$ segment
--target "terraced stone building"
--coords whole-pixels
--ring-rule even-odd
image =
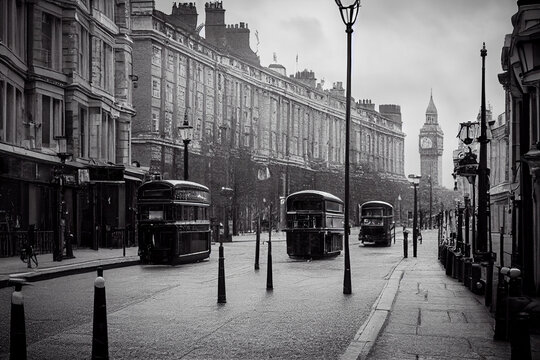
[[[283,197],[294,191],[311,188],[328,191],[342,197],[345,138],[345,90],[341,82],[336,81],[331,89],[324,89],[313,71],[305,70],[288,76],[284,67],[276,63],[264,67],[249,46],[250,29],[246,23],[226,24],[223,2],[210,2],[205,5],[205,23],[198,26],[198,13],[194,3],[173,3],[171,15],[156,10],[154,1],[132,0],[133,71],[138,80],[133,93],[133,102],[137,112],[132,125],[132,158],[151,171],[160,172],[164,178],[183,178],[184,145],[177,129],[186,121],[193,127],[193,135],[189,144],[189,179],[207,185],[212,190],[214,207],[211,216],[221,220],[225,211],[231,211],[235,232],[251,230],[253,217],[263,209],[263,199],[278,204]],[[378,111],[370,100],[353,101],[351,132],[351,204],[373,199],[395,203],[401,188],[406,182],[404,175],[404,135],[399,105],[380,105]],[[232,196],[219,195],[222,188],[233,189]],[[199,36],[203,25],[205,29],[205,38]]]

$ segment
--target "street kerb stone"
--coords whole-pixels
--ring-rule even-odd
[[[367,319],[358,331],[353,340],[349,345],[346,352],[339,358],[343,360],[362,359],[367,356],[378,337],[381,330],[385,324],[389,314],[392,309],[399,287],[400,282],[403,276],[403,268],[408,265],[400,263],[394,270],[390,276],[388,281],[378,297],[370,314]]]

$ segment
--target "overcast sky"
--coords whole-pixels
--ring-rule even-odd
[[[449,188],[453,187],[452,151],[458,146],[457,134],[460,122],[476,119],[481,103],[481,63],[480,50],[484,41],[487,49],[486,66],[486,102],[491,105],[495,117],[504,112],[504,93],[496,75],[502,72],[500,58],[505,35],[512,32],[511,17],[517,10],[516,0],[362,0],[358,18],[353,29],[352,96],[356,99],[371,99],[378,109],[379,104],[397,104],[401,106],[405,144],[405,175],[420,172],[418,145],[419,130],[424,122],[431,90],[438,113],[439,124],[444,132],[443,185]],[[262,67],[274,63],[273,54],[277,55],[277,62],[285,66],[288,75],[304,69],[313,70],[318,81],[324,80],[326,89],[339,80],[346,86],[346,32],[334,0],[223,0],[226,24],[247,23],[251,31],[251,47],[260,57]],[[173,0],[156,0],[156,8],[170,15]],[[198,24],[204,22],[204,1],[197,0]],[[259,45],[254,32],[258,31]],[[343,0],[343,4],[353,0]]]

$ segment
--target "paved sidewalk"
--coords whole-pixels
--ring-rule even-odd
[[[28,268],[26,264],[21,261],[19,257],[14,257],[0,258],[0,288],[10,286],[9,281],[9,277],[21,278],[27,281],[37,281],[77,273],[94,271],[99,266],[106,268],[128,266],[139,263],[138,251],[138,247],[129,247],[125,249],[125,256],[122,248],[118,249],[101,249],[97,250],[85,249],[77,249],[73,251],[75,258],[69,259],[64,259],[59,262],[54,262],[52,254],[42,254],[37,256],[38,260],[38,267]]]
[[[48,279],[78,273],[95,271],[97,267],[101,266],[105,269],[110,268],[135,265],[139,263],[138,250],[137,246],[125,248],[125,256],[122,248],[118,249],[114,249],[102,248],[98,250],[84,249],[73,249],[74,259],[64,259],[59,262],[54,262],[52,254],[46,254],[38,255],[38,267],[27,268],[27,264],[23,263],[19,257],[6,257],[0,258],[0,288],[11,286],[8,278],[20,278],[30,282]],[[232,237],[234,242],[249,241],[254,241],[255,234],[251,233],[248,233]],[[272,242],[285,241],[285,236],[283,232],[272,232]],[[261,241],[267,241],[268,237],[268,233],[266,232],[261,234]]]
[[[393,304],[390,308],[384,303],[375,311],[386,320],[374,343],[368,344],[369,351],[364,351],[359,358],[376,359],[398,359],[402,360],[413,359],[510,359],[510,342],[493,340],[494,328],[494,319],[484,304],[484,297],[475,295],[461,283],[445,274],[444,269],[437,259],[437,230],[423,231],[423,244],[418,244],[417,258],[412,257],[412,248],[409,248],[409,258],[402,260],[390,278],[390,284],[400,279],[398,286],[390,286],[390,298],[395,288]]]

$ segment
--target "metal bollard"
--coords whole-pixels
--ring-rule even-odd
[[[511,321],[510,337],[511,353],[511,360],[532,360],[531,353],[530,335],[529,328],[529,314],[525,312],[521,312],[516,314]]]
[[[259,270],[259,264],[260,244],[260,216],[257,217],[256,236],[256,241],[255,258],[254,270]]]
[[[217,302],[220,303],[226,303],[226,296],[225,281],[224,258],[224,251],[222,242],[220,242],[219,251],[218,277],[218,298]]]
[[[521,286],[522,284],[521,272],[519,269],[515,268],[511,268],[508,272],[507,276],[509,277],[508,284],[508,296],[515,297],[521,296],[522,294]]]
[[[447,253],[448,250],[446,245],[443,245],[442,244],[440,253],[441,253],[440,257],[440,261],[443,266],[446,267],[446,263]]]
[[[22,286],[28,284],[21,279],[10,279],[9,282],[15,286],[14,292],[12,293],[11,304],[10,335],[10,360],[20,359],[25,360],[27,359],[27,349],[25,325],[24,304],[24,298],[22,292]]]
[[[506,305],[508,301],[508,285],[505,279],[506,275],[509,271],[509,268],[505,267],[501,267],[499,270],[498,282],[496,299],[495,320],[494,340],[507,340],[508,332],[507,325],[507,315],[506,311],[507,307]]]
[[[459,249],[460,248],[456,248],[455,253],[454,251],[452,270],[452,276],[454,279],[458,279],[459,277],[460,258],[462,257],[461,253]]]
[[[268,261],[267,268],[267,284],[266,286],[267,290],[273,290],[273,283],[272,264],[271,243],[271,232],[272,230],[270,225],[268,244],[268,250],[267,263]]]
[[[446,263],[445,272],[447,276],[451,276],[452,275],[453,267],[453,257],[454,253],[452,248],[449,246],[448,245],[447,252]]]
[[[471,267],[471,277],[470,290],[474,293],[478,295],[483,295],[485,290],[485,282],[481,279],[481,275],[482,271],[481,264],[477,263],[473,263]]]
[[[464,261],[463,280],[463,284],[469,289],[470,289],[471,275],[472,259],[470,258],[465,258]]]
[[[403,249],[404,253],[403,257],[406,258],[408,257],[408,231],[406,230],[404,230],[403,233],[404,238],[403,243]]]
[[[460,252],[457,257],[457,272],[456,270],[457,275],[457,279],[459,282],[463,282],[464,266],[464,255]]]
[[[94,302],[93,325],[92,348],[92,360],[101,359],[109,359],[108,346],[107,316],[106,305],[105,282],[103,275],[103,268],[99,267],[97,269],[97,276],[94,282]]]

